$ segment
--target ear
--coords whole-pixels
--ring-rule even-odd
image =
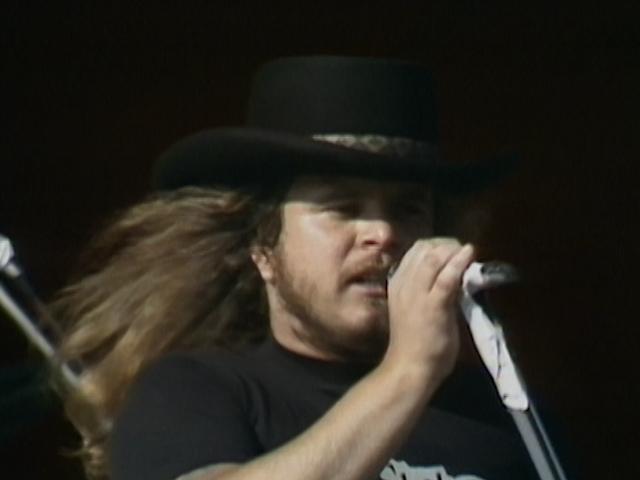
[[[271,251],[263,247],[255,247],[251,249],[251,259],[256,266],[262,278],[265,283],[272,283],[275,277],[275,270],[273,264],[273,259]]]

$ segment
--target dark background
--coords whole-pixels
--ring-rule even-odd
[[[3,46],[2,107],[4,122],[0,156],[0,232],[10,237],[35,289],[46,300],[63,285],[79,249],[106,217],[145,195],[153,159],[171,142],[200,128],[241,123],[251,74],[261,62],[281,55],[318,53],[390,56],[425,62],[433,67],[438,91],[443,151],[453,162],[484,157],[498,151],[518,151],[524,163],[519,173],[496,190],[476,197],[473,202],[490,210],[489,227],[479,243],[484,258],[501,258],[520,266],[524,283],[497,298],[518,363],[529,383],[563,423],[568,444],[584,478],[635,478],[637,443],[637,312],[635,271],[638,264],[637,213],[640,41],[636,3],[472,1],[436,1],[419,3],[379,1],[262,3],[186,1],[179,3],[148,2],[147,6],[108,2],[4,2],[0,32]],[[40,369],[39,359],[7,317],[0,317],[0,454],[3,470],[14,468],[14,478],[77,478],[78,467],[60,454],[76,441],[53,396],[42,395],[32,373]]]

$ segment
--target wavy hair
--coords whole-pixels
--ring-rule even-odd
[[[188,187],[173,192],[156,194],[118,216],[90,244],[80,263],[82,268],[75,282],[60,292],[51,306],[54,317],[62,321],[64,334],[60,349],[60,362],[82,367],[79,388],[66,388],[58,382],[67,415],[82,436],[83,445],[79,452],[89,479],[107,479],[106,451],[111,421],[117,413],[131,383],[150,362],[169,351],[218,347],[232,348],[260,341],[266,336],[269,328],[267,304],[263,283],[251,259],[251,249],[257,246],[275,246],[281,227],[280,203],[285,186],[268,191]]]

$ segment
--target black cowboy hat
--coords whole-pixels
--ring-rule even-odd
[[[451,163],[442,159],[437,149],[437,127],[432,78],[428,70],[422,66],[399,60],[324,56],[282,58],[266,64],[255,77],[249,103],[246,126],[205,130],[177,142],[159,158],[154,175],[156,185],[163,190],[189,185],[225,184],[229,185],[264,184],[304,174],[361,176],[386,179],[424,181],[451,192],[465,192],[479,189],[494,182],[513,169],[515,159],[511,155],[465,165]]]

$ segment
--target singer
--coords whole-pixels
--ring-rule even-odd
[[[456,479],[509,480],[532,478],[526,454],[486,375],[466,372],[456,366],[463,330],[458,323],[457,301],[463,272],[475,257],[474,247],[458,239],[441,237],[439,201],[444,195],[461,195],[490,185],[510,170],[511,158],[458,166],[439,156],[431,76],[424,67],[396,60],[332,57],[297,57],[276,60],[263,67],[255,77],[245,127],[209,129],[177,142],[160,158],[156,173],[157,194],[121,215],[98,237],[87,253],[84,274],[60,294],[53,311],[68,325],[62,352],[63,360],[83,367],[81,387],[66,392],[67,413],[83,436],[82,454],[88,478],[122,480],[274,480]]]

